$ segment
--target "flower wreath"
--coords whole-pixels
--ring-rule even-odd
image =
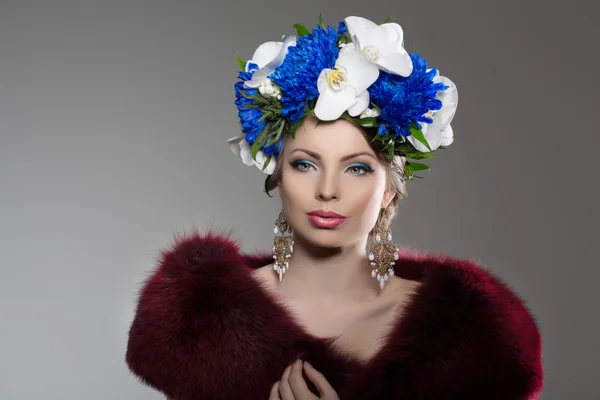
[[[297,35],[284,36],[280,42],[270,41],[259,46],[248,62],[237,56],[241,70],[235,83],[236,105],[243,135],[229,139],[230,148],[248,166],[254,165],[270,176],[274,171],[276,160],[282,148],[284,134],[295,135],[296,130],[306,116],[311,115],[322,121],[336,120],[341,117],[353,120],[358,125],[367,128],[377,128],[377,133],[371,140],[381,142],[383,150],[406,158],[404,173],[406,179],[413,180],[415,171],[430,170],[428,165],[413,160],[432,159],[435,149],[448,147],[453,141],[453,132],[450,124],[456,112],[458,97],[456,85],[449,79],[439,75],[438,69],[428,69],[426,61],[418,53],[409,55],[403,47],[403,29],[390,18],[378,24],[361,17],[352,16],[339,23],[337,29],[324,25],[320,16],[318,26],[311,31],[299,24],[294,25]]]

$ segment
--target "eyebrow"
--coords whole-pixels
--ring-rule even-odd
[[[341,162],[348,160],[361,155],[366,155],[372,158],[376,159],[372,154],[362,151],[364,152],[358,152],[350,154],[345,156],[340,159]],[[303,148],[298,148],[293,150],[290,154],[291,154],[297,151],[301,151],[306,153],[318,160],[321,160],[321,156],[317,153],[308,150]]]

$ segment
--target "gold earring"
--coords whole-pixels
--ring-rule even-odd
[[[284,212],[282,209],[275,223],[274,229],[275,237],[274,235],[273,252],[274,264],[273,269],[279,274],[279,281],[281,281],[284,274],[289,268],[289,259],[293,250],[294,241],[293,240],[292,231],[287,222]]]
[[[375,239],[371,238],[371,242],[369,246],[369,253],[368,257],[373,268],[371,275],[380,282],[380,289],[383,289],[390,276],[394,276],[394,266],[399,257],[397,245],[392,240],[392,233],[390,228],[388,228],[383,224],[382,213],[379,214],[374,233]]]

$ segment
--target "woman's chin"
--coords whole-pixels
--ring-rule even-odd
[[[302,232],[295,231],[294,235],[296,243],[298,240],[295,238],[298,236],[302,237],[307,243],[313,246],[323,248],[338,248],[348,244],[348,239],[342,230],[338,228],[334,229],[328,229],[316,228],[312,226]]]

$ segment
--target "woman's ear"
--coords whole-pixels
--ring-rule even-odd
[[[393,191],[386,191],[384,194],[382,202],[382,208],[387,208],[387,207],[393,199],[395,195],[395,192]]]

